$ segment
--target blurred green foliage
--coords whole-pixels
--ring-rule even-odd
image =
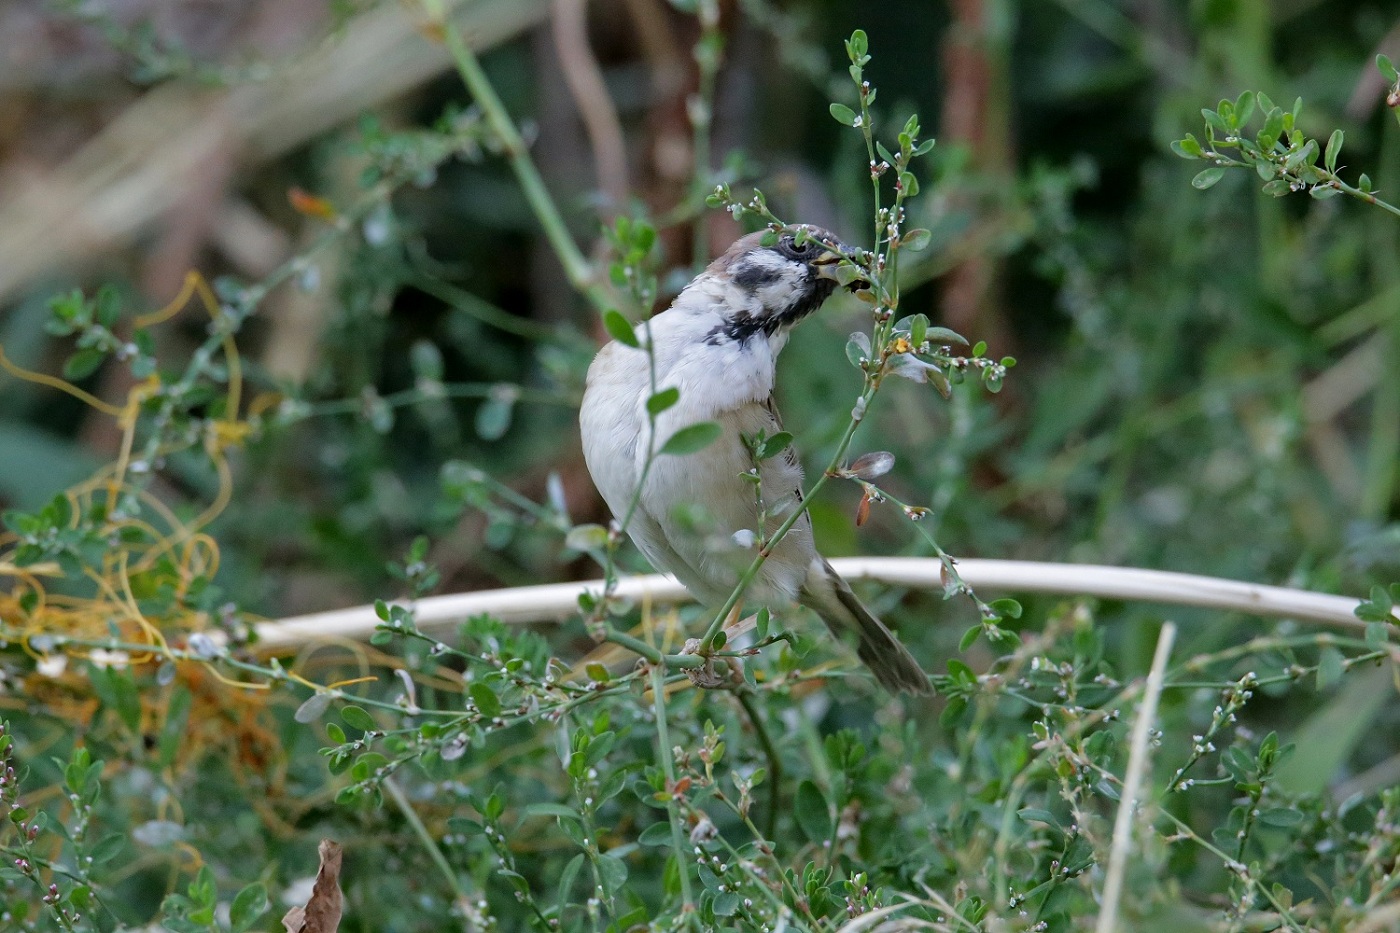
[[[0,927],[31,930],[139,927],[269,929],[328,834],[345,843],[349,931],[478,928],[822,928],[896,904],[935,929],[1085,929],[1096,916],[1129,732],[1163,607],[1025,598],[1018,647],[958,645],[977,611],[924,593],[862,593],[939,678],[928,706],[876,696],[801,617],[781,620],[793,636],[750,663],[764,690],[645,692],[659,672],[565,674],[593,645],[582,624],[531,632],[475,618],[451,646],[418,633],[411,611],[385,605],[374,646],[267,662],[248,653],[247,620],[392,597],[596,575],[577,525],[607,520],[581,469],[573,410],[602,324],[548,255],[501,143],[453,78],[425,89],[409,113],[366,117],[245,180],[252,203],[302,237],[294,256],[261,282],[213,275],[213,307],[142,327],[137,273],[50,284],[3,310],[0,344],[18,367],[64,374],[97,394],[154,376],[159,387],[133,407],[156,439],[127,493],[171,503],[168,525],[110,540],[111,500],[53,498],[114,458],[89,407],[50,388],[0,374],[0,497],[8,508],[4,561],[55,560],[69,579],[47,585],[53,606],[75,607],[72,630],[36,632],[37,589],[19,581],[0,605],[0,805],[13,811],[0,835]],[[612,284],[629,319],[672,296],[727,221],[702,205],[715,184],[760,185],[780,216],[821,222],[856,240],[870,209],[861,137],[837,124],[858,105],[841,44],[857,25],[870,35],[877,134],[919,113],[936,139],[907,226],[929,230],[928,246],[901,267],[901,313],[946,321],[1019,361],[998,396],[894,381],[855,437],[855,451],[890,450],[897,465],[860,528],[856,484],[834,484],[810,509],[826,554],[951,554],[1114,563],[1369,595],[1356,638],[1203,610],[1172,609],[1182,628],[1162,706],[1125,916],[1140,929],[1389,929],[1395,927],[1399,732],[1392,608],[1400,556],[1400,223],[1357,198],[1278,197],[1278,167],[1206,174],[1185,139],[1235,135],[1248,91],[1258,149],[1276,100],[1300,134],[1278,157],[1306,162],[1383,198],[1400,183],[1400,132],[1372,60],[1396,27],[1391,3],[1203,0],[1184,4],[998,0],[934,5],[743,1],[732,7],[674,3],[705,21],[684,35],[725,51],[704,136],[727,148],[674,193],[599,209],[586,181],[544,172],[568,227],[601,267],[633,268]],[[863,309],[838,302],[795,333],[779,368],[784,421],[814,469],[837,451],[862,379],[843,353]],[[106,652],[131,655],[129,620],[82,570],[131,554],[132,601],[149,617],[175,620],[165,658],[114,669]],[[483,57],[485,75],[527,130],[551,101],[536,49],[517,41]],[[171,41],[109,32],[139,80],[255,80],[240,70],[205,69]],[[322,313],[299,379],[263,367],[282,338],[266,302],[298,291]],[[623,64],[607,73],[633,149],[648,143],[644,83]],[[225,488],[231,500],[207,528],[219,560],[162,551]],[[980,265],[993,282],[969,303],[951,285]],[[230,427],[227,390],[242,378],[244,428]],[[958,136],[959,108],[969,100],[982,136]],[[914,535],[896,502],[931,508]],[[215,672],[272,686],[254,694],[220,682]],[[370,672],[379,682],[326,687]]]

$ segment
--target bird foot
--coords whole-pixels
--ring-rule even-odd
[[[707,689],[729,688],[744,686],[744,673],[741,661],[737,658],[731,657],[717,658],[701,655],[701,639],[693,638],[687,640],[681,653],[705,657],[703,667],[684,669],[684,673],[696,687]],[[715,663],[719,660],[719,670]]]

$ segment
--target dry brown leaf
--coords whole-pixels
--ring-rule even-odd
[[[338,882],[341,868],[342,848],[332,840],[321,840],[319,848],[320,865],[311,896],[305,907],[294,907],[286,913],[282,921],[287,933],[337,933],[343,907],[342,894]]]

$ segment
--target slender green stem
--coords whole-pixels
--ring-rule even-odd
[[[520,133],[481,66],[479,60],[450,19],[442,15],[441,3],[424,0],[424,7],[438,19],[444,43],[452,57],[465,84],[482,109],[500,143],[525,196],[572,285],[602,311],[610,306],[607,295],[595,280],[592,267],[573,239],[558,207],[549,193]]]
[[[553,342],[559,339],[560,333],[552,326],[513,314],[466,290],[425,272],[415,270],[406,277],[407,283],[474,318],[485,325],[534,341]]]
[[[765,814],[763,838],[770,840],[775,837],[783,773],[781,759],[761,716],[761,712],[748,689],[742,689],[735,692],[736,698],[745,711],[768,761],[768,775],[769,791],[768,808]]]
[[[610,628],[606,632],[604,640],[624,647],[645,658],[653,664],[664,668],[697,669],[704,666],[705,659],[697,655],[667,655],[643,641],[623,632]]]
[[[697,917],[690,880],[686,845],[681,829],[679,808],[674,798],[668,795],[667,812],[670,825],[673,854],[677,861],[677,867],[687,925],[694,926]],[[664,670],[659,666],[653,666],[651,674],[651,680],[657,735],[658,753],[669,792],[675,785],[675,771],[669,739],[665,701]]]
[[[826,469],[805,494],[799,507],[794,509],[768,540],[767,546],[761,549],[744,572],[735,588],[713,619],[701,640],[702,650],[715,651],[714,640],[724,623],[773,551],[795,524],[803,518],[817,494],[844,460],[856,430],[863,419],[863,415],[851,418],[841,439]],[[862,411],[867,410],[878,388],[878,382],[868,378],[856,407]]]
[[[420,404],[434,397],[460,399],[490,399],[504,387],[519,402],[573,408],[577,406],[577,400],[566,395],[545,390],[536,390],[508,383],[440,383],[432,390],[417,388],[406,389],[378,397],[377,401],[391,408],[402,408]],[[339,415],[360,415],[366,408],[365,400],[359,396],[311,402],[295,402],[283,423],[304,418]]]
[[[1268,885],[1262,883],[1247,870],[1239,875],[1245,885],[1269,902],[1288,929],[1300,933],[1305,933],[1287,907],[1279,901]],[[1174,824],[1179,834],[1195,843],[1221,860],[1223,864],[1230,865],[1235,861],[1226,853],[1198,834],[1186,823],[1165,808],[1159,808],[1157,814]]]
[[[1333,185],[1343,192],[1366,203],[1377,206],[1400,218],[1400,208],[1371,194],[1344,182],[1334,174],[1331,178]]]
[[[411,828],[422,843],[430,858],[443,875],[453,893],[455,901],[460,904],[469,902],[469,896],[438,845],[396,781],[390,776],[383,780],[382,785]]]
[[[748,830],[760,848],[778,867],[777,873],[781,886],[793,903],[801,903],[802,896],[772,854],[769,841],[725,793],[716,789],[715,797],[729,808]],[[778,928],[782,929],[782,923],[794,924],[807,922],[807,918],[796,916],[771,885],[770,881],[765,878],[755,885],[757,892],[769,902],[779,913],[780,922]],[[721,832],[715,836],[715,840],[725,851],[736,865],[742,865],[752,860],[733,846]],[[691,805],[687,807],[697,819],[707,816],[703,810]],[[801,929],[812,929],[808,925]]]

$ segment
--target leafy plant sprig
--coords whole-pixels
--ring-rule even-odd
[[[1253,169],[1264,182],[1263,191],[1276,197],[1303,191],[1319,201],[1342,193],[1400,216],[1400,208],[1375,196],[1369,175],[1362,173],[1354,186],[1342,179],[1337,170],[1344,139],[1341,128],[1333,131],[1324,145],[1303,133],[1298,124],[1303,101],[1299,97],[1289,111],[1275,104],[1265,93],[1246,90],[1234,102],[1223,98],[1214,110],[1205,107],[1201,112],[1205,120],[1204,142],[1191,133],[1171,144],[1173,151],[1183,158],[1211,163],[1194,177],[1191,184],[1202,191],[1216,185],[1229,169]],[[1400,88],[1400,77],[1389,60],[1383,54],[1376,59],[1379,69],[1396,88]],[[1247,127],[1257,113],[1264,122],[1252,136],[1247,135]],[[1394,98],[1400,90],[1391,89]]]
[[[837,273],[841,285],[861,284],[856,297],[873,305],[873,332],[852,334],[846,355],[863,376],[863,384],[846,429],[827,468],[807,492],[803,502],[766,541],[702,640],[705,650],[717,650],[721,626],[773,547],[798,520],[829,478],[853,478],[850,469],[843,465],[855,432],[887,377],[893,376],[932,386],[944,397],[971,372],[978,374],[988,391],[999,391],[1014,358],[988,359],[984,342],[979,342],[970,357],[953,354],[952,344],[969,344],[965,337],[947,328],[933,326],[923,313],[896,320],[899,303],[898,261],[902,250],[920,251],[930,243],[931,233],[924,229],[906,230],[906,202],[920,192],[920,183],[910,166],[933,149],[934,139],[920,140],[921,127],[917,115],[910,115],[897,135],[897,149],[892,151],[876,138],[872,110],[878,91],[865,77],[864,69],[871,59],[865,32],[857,29],[845,44],[860,112],[838,102],[829,106],[835,120],[860,131],[866,144],[873,199],[873,250],[856,250],[848,256],[836,242],[823,244],[843,257]],[[707,201],[737,217],[754,216],[766,225],[764,242],[774,242],[785,232],[792,232],[800,242],[810,236],[808,229],[787,224],[770,209],[762,192],[755,189],[748,199],[737,199],[728,185],[721,184]],[[922,529],[954,582],[948,592],[968,594],[977,604],[985,625],[974,628],[972,635],[983,630],[1000,638],[1005,632],[997,625],[1008,615],[1019,615],[1020,607],[1011,600],[1000,610],[978,599],[956,573],[952,558]],[[885,207],[886,175],[891,177],[892,201]],[[915,507],[905,506],[906,514],[916,514]]]

